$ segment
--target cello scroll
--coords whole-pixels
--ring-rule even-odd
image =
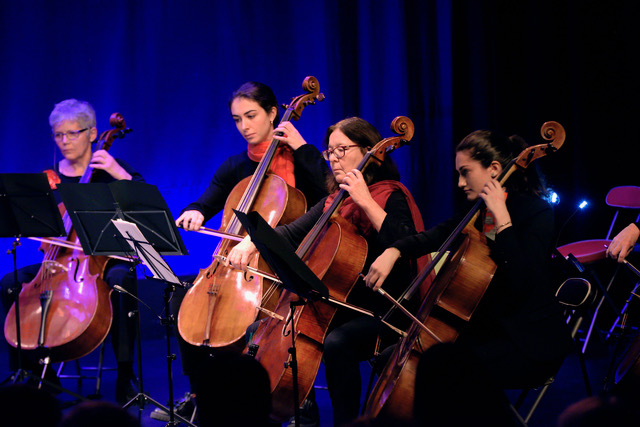
[[[541,128],[541,136],[549,143],[532,146],[526,149],[520,154],[516,160],[517,165],[522,168],[527,168],[531,162],[537,159],[553,153],[559,149],[564,143],[566,135],[564,128],[558,122],[552,121],[544,123]]]
[[[114,112],[110,117],[109,123],[113,128],[106,131],[102,132],[97,141],[98,143],[96,150],[102,149],[105,150],[109,150],[113,142],[117,138],[123,138],[128,133],[132,131],[132,129],[126,127],[126,123],[124,118],[119,112]]]
[[[320,102],[325,99],[325,95],[319,91],[320,89],[319,83],[316,77],[312,76],[307,76],[302,83],[302,87],[306,94],[302,94],[292,99],[292,102],[288,105],[283,105],[284,108],[291,113],[290,120],[297,120],[299,119],[304,108],[308,105],[312,105],[316,103],[316,101]]]

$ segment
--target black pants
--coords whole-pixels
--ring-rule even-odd
[[[113,309],[113,319],[110,331],[112,335],[112,343],[115,356],[118,363],[132,363],[134,354],[137,316],[129,316],[130,312],[137,309],[137,303],[132,297],[115,291],[110,295]],[[137,283],[135,271],[131,271],[128,263],[111,261],[105,270],[104,280],[111,287],[118,285],[135,295],[137,294]],[[0,281],[1,300],[3,311],[2,316],[4,320],[14,301],[14,296],[10,291],[15,284],[13,271],[6,274]],[[33,264],[17,270],[18,283],[23,284],[31,282],[39,272],[40,264]],[[11,370],[17,369],[17,351],[9,345],[9,366]]]
[[[333,421],[335,426],[352,421],[359,416],[361,395],[361,387],[360,362],[368,360],[373,357],[378,336],[380,335],[384,343],[396,338],[386,327],[382,327],[377,319],[369,317],[359,316],[343,322],[338,318],[336,323],[340,325],[331,330],[326,336],[324,345],[323,360],[327,385],[333,408]]]
[[[191,391],[195,392],[195,383],[198,377],[202,373],[201,367],[205,365],[215,352],[214,348],[203,346],[195,346],[188,343],[181,337],[176,327],[175,333],[178,345],[183,374],[187,376],[190,381]],[[178,314],[184,298],[188,289],[178,288],[175,291],[170,302],[170,313],[177,322]],[[182,282],[192,283],[196,279],[197,275],[186,275],[179,277]]]

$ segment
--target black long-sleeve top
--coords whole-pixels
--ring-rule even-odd
[[[208,187],[202,195],[194,202],[186,207],[181,211],[196,210],[202,213],[206,222],[223,209],[227,198],[233,189],[240,181],[254,173],[259,163],[251,160],[245,150],[244,152],[231,156],[222,163],[215,173]],[[293,151],[294,163],[295,187],[303,193],[307,201],[307,206],[312,206],[327,195],[326,184],[326,177],[329,172],[328,167],[317,148],[310,144],[306,144]]]
[[[383,208],[387,214],[378,233],[374,231],[370,236],[364,236],[368,245],[368,251],[363,273],[367,272],[370,264],[387,248],[398,239],[416,234],[416,230],[408,203],[402,191],[394,191],[387,200],[386,204]],[[322,214],[326,198],[325,197],[305,214],[296,220],[289,224],[276,227],[276,232],[285,239],[295,248],[299,246],[303,239],[311,230]],[[376,312],[383,315],[390,306],[385,298],[366,287],[362,279],[357,280],[347,300],[351,303]],[[410,282],[412,274],[408,259],[400,262],[394,267],[384,288],[387,292],[397,297],[406,287]]]
[[[496,235],[495,241],[488,240],[490,255],[497,265],[496,272],[485,294],[470,321],[467,329],[462,331],[461,338],[466,334],[480,334],[488,339],[492,337],[507,337],[517,347],[535,360],[549,360],[564,356],[570,350],[571,342],[558,304],[555,299],[550,277],[550,260],[554,231],[554,218],[552,208],[546,201],[534,196],[510,194],[506,202],[513,224]],[[393,244],[404,256],[415,257],[437,250],[457,225],[457,220],[450,220],[421,233],[404,239]]]

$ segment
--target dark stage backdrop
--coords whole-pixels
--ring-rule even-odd
[[[121,112],[133,132],[113,145],[112,153],[134,165],[149,182],[158,186],[175,216],[204,190],[215,170],[226,157],[246,148],[228,112],[228,95],[246,80],[257,80],[272,86],[281,103],[301,93],[301,83],[306,75],[316,75],[327,100],[306,109],[297,125],[308,141],[319,146],[327,126],[347,116],[362,116],[380,129],[383,136],[390,136],[389,124],[396,115],[408,115],[417,128],[411,145],[394,153],[405,183],[416,197],[428,226],[450,215],[456,202],[453,147],[464,135],[481,127],[522,134],[530,143],[540,143],[539,128],[544,121],[557,120],[567,128],[567,143],[557,155],[539,162],[562,199],[557,211],[560,224],[569,217],[580,198],[588,197],[594,209],[576,215],[564,229],[559,241],[605,235],[610,214],[603,202],[607,190],[614,185],[637,184],[636,138],[638,87],[635,63],[638,38],[637,15],[627,2],[573,1],[364,1],[338,0],[308,1],[134,1],[126,0],[1,1],[0,11],[0,172],[39,172],[60,158],[49,135],[47,116],[55,103],[71,97],[90,101],[97,110],[99,131],[106,130],[111,112]],[[183,234],[191,256],[168,258],[177,273],[194,272],[207,265],[216,240],[190,233]],[[18,265],[41,261],[35,243],[28,242],[18,249]],[[0,256],[0,273],[12,269],[11,256]],[[0,239],[2,249],[11,247],[11,239]],[[219,227],[219,215],[207,225]]]

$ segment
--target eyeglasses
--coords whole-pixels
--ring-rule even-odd
[[[76,140],[82,132],[86,131],[90,128],[83,128],[85,129],[77,130],[73,130],[65,132],[57,132],[52,134],[53,139],[57,142],[63,141],[65,134],[67,138],[69,140]]]
[[[359,146],[355,144],[353,145],[347,145],[339,146],[334,149],[329,149],[322,151],[322,155],[325,160],[328,161],[330,160],[330,155],[332,154],[337,158],[335,159],[339,159],[345,156],[346,152],[347,149],[353,147],[358,147]]]

